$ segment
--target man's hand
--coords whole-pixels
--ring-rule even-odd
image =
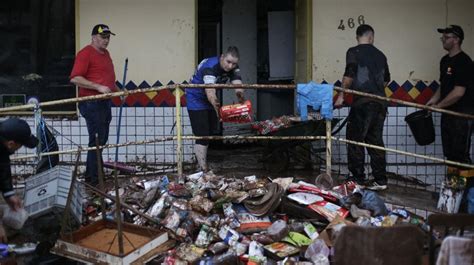
[[[12,210],[16,211],[22,208],[22,202],[20,198],[18,196],[14,195],[7,198],[5,198],[5,200]]]
[[[100,85],[98,85],[96,89],[97,89],[97,91],[103,94],[112,92],[111,89],[106,86]]]
[[[240,104],[242,104],[246,101],[245,100],[244,92],[241,91],[237,91],[236,94],[236,96]]]
[[[0,224],[0,243],[7,243],[8,240],[7,237],[5,230],[2,224]]]
[[[220,104],[217,98],[216,99],[216,100],[211,103],[214,108],[215,111],[218,118],[219,119],[220,119],[220,115],[219,111],[220,107]]]
[[[344,102],[344,98],[343,94],[339,94],[334,103],[334,107],[336,108],[340,108],[342,107]]]

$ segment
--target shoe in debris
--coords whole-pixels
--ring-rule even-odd
[[[369,182],[365,185],[365,189],[366,189],[374,191],[380,191],[385,190],[387,189],[387,185],[386,183],[378,182],[374,180],[374,181]]]
[[[355,183],[357,184],[355,185],[362,186],[366,186],[367,182],[367,179],[359,177],[349,176],[351,177],[349,177],[343,182],[348,183],[352,182]]]

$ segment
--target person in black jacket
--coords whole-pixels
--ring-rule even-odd
[[[36,147],[38,143],[38,139],[32,135],[29,125],[23,120],[15,118],[11,118],[4,121],[0,122],[0,190],[5,201],[12,210],[19,210],[22,206],[22,202],[13,189],[9,156],[23,146],[30,148]],[[0,242],[6,242],[6,237],[5,232],[2,225],[0,223]]]
[[[451,25],[447,27],[436,30],[442,34],[441,39],[443,47],[448,53],[442,57],[440,64],[440,87],[433,96],[427,103],[428,106],[474,115],[474,87],[472,75],[472,59],[462,50],[461,46],[464,39],[464,31],[459,25]],[[442,113],[441,118],[441,136],[444,156],[449,160],[468,164],[472,164],[470,151],[471,147],[471,138],[474,128],[474,121],[467,119]],[[474,177],[468,178],[466,190],[468,202],[468,213],[474,214]],[[463,168],[457,168],[460,170],[466,170]]]

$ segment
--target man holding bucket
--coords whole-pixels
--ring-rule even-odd
[[[186,96],[187,106],[193,134],[197,136],[210,136],[215,135],[218,123],[220,102],[216,95],[216,89],[188,88],[186,91]],[[224,53],[219,56],[204,59],[198,66],[193,76],[190,81],[193,84],[224,84],[229,81],[233,84],[242,84],[240,70],[238,66],[239,56],[239,52],[236,46],[230,46]],[[194,147],[194,152],[196,156],[199,167],[205,172],[209,170],[207,162],[207,153],[209,140],[196,140]],[[235,90],[239,103],[243,103],[245,101],[243,89],[237,89]]]
[[[474,89],[472,77],[472,60],[466,53],[462,51],[461,46],[464,39],[464,33],[461,27],[457,25],[450,25],[449,27],[436,30],[442,34],[441,40],[444,48],[448,53],[440,60],[440,87],[433,96],[427,103],[427,105],[438,108],[469,114],[474,114]],[[473,127],[473,121],[468,119],[442,113],[441,118],[441,133],[444,156],[449,160],[455,161],[468,164],[472,163],[470,156],[471,138]],[[474,178],[469,176],[466,189],[468,192],[468,212],[474,215]]]

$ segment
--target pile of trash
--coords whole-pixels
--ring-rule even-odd
[[[274,117],[271,119],[260,121],[256,121],[251,124],[252,129],[256,131],[260,135],[267,135],[275,132],[281,129],[287,128],[293,125],[302,121],[300,116],[286,115],[282,115],[284,116]],[[308,115],[308,120],[322,120],[321,115],[317,112],[310,112]]]
[[[425,222],[422,218],[404,209],[396,208],[389,210],[382,199],[374,192],[362,189],[353,182],[347,182],[331,188],[326,188],[302,181],[294,182],[292,178],[283,178],[273,179],[250,176],[243,178],[227,178],[210,173],[199,172],[188,176],[183,182],[171,181],[166,175],[149,180],[135,179],[119,189],[121,200],[158,221],[153,223],[139,215],[127,210],[122,211],[124,221],[139,225],[166,229],[178,244],[161,258],[162,264],[170,265],[189,264],[284,264],[329,264],[333,254],[333,247],[342,228],[346,226],[394,226],[402,223],[416,225],[426,230]],[[87,210],[89,221],[99,217],[100,202],[94,198],[89,204]],[[108,217],[114,218],[114,203],[110,200],[106,200],[108,207]]]

